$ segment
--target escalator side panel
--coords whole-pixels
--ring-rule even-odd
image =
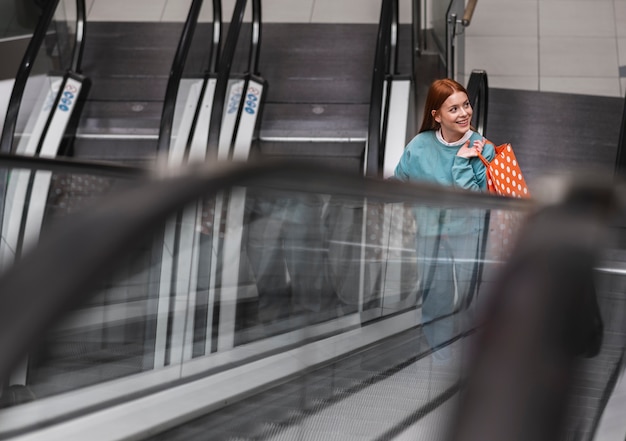
[[[262,102],[264,87],[262,82],[255,80],[250,80],[248,86],[240,121],[235,141],[233,152],[233,160],[239,160],[244,161],[248,159],[250,153],[250,149],[260,110],[260,103]]]
[[[411,81],[408,79],[404,80],[392,80],[391,91],[389,101],[388,116],[383,173],[384,178],[392,176],[402,154],[407,141],[407,127],[409,115],[409,104],[411,92]]]

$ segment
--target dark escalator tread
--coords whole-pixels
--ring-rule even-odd
[[[345,103],[362,104],[369,103],[378,25],[376,24],[268,23],[263,26],[263,44],[260,59],[260,72],[270,85],[267,98],[269,102],[292,103]],[[410,27],[402,24],[399,31],[400,46],[399,73],[410,73]]]
[[[147,135],[158,135],[160,121],[162,109],[162,102],[146,101],[87,101],[81,115],[81,122],[78,129],[79,134],[101,135],[108,134],[119,135],[124,134]]]
[[[118,161],[116,160],[130,161],[141,160],[147,158],[155,158],[156,148],[163,102],[157,101],[87,101],[82,113],[73,150],[74,156],[84,159]]]
[[[265,156],[271,156],[275,157],[282,156],[286,156],[301,159],[306,159],[319,157],[328,158],[334,160],[348,160],[351,158],[360,158],[363,154],[365,141],[355,142],[292,142],[286,143],[265,141],[260,144],[260,153]]]
[[[560,93],[491,88],[489,92],[489,117],[487,137],[495,143],[511,142],[515,148],[516,155],[531,187],[534,177],[554,171],[574,172],[578,171],[603,170],[613,173],[620,130],[623,106],[623,98]]]
[[[74,141],[73,156],[85,160],[108,161],[119,162],[129,165],[135,164],[139,166],[152,163],[156,155],[157,139],[135,139],[131,138],[123,139],[95,139],[91,138],[85,139],[78,138]]]
[[[370,86],[373,64],[373,57],[376,40],[377,25],[363,24],[344,24],[340,25],[320,24],[286,24],[264,25],[263,45],[260,61],[260,71],[271,87],[268,93],[268,100],[275,102],[324,102],[365,103],[369,101]]]
[[[367,119],[369,108],[369,104],[330,104],[316,105],[279,103],[268,103],[263,110],[260,138],[277,137],[305,137],[322,138],[327,137],[338,138],[364,138],[367,134]]]
[[[83,63],[84,73],[88,76],[112,76],[133,74],[151,76],[168,75],[180,36],[183,23],[104,22],[89,22],[87,30]]]
[[[92,82],[92,87],[88,97],[88,101],[123,101],[127,102],[138,101],[158,101],[162,102],[164,100],[168,79],[167,75],[141,75],[128,74],[108,77],[102,76],[95,76],[90,78]]]

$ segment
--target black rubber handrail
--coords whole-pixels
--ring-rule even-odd
[[[395,27],[397,31],[397,16],[398,4],[397,0],[383,0],[378,32],[372,81],[368,122],[367,150],[365,160],[365,175],[369,177],[380,177],[383,169],[384,147],[384,122],[382,121],[384,106],[383,99],[386,79],[391,72],[395,73],[396,66],[390,65],[397,62],[397,56],[391,54],[397,50],[397,46],[392,45],[392,30],[396,20]]]
[[[252,15],[250,47],[248,61],[248,67],[247,69],[248,73],[255,75],[259,75],[259,68],[260,46],[262,33],[261,16],[261,0],[252,0]]]
[[[76,13],[76,27],[75,40],[72,55],[72,64],[71,70],[76,73],[81,74],[82,72],[82,60],[83,56],[87,22],[86,17],[86,9],[84,0],[77,0],[76,3],[77,8]]]
[[[200,12],[203,4],[203,0],[193,0],[187,16],[170,71],[168,82],[166,89],[160,124],[159,137],[157,143],[157,152],[168,152],[171,140],[172,129],[178,93],[185,66],[195,33]],[[217,53],[219,54],[219,43],[221,39],[221,0],[213,0],[213,19],[214,39],[212,40],[211,51],[212,56]],[[209,67],[210,71],[213,67],[212,62]]]
[[[621,125],[619,139],[617,149],[615,164],[615,174],[619,176],[626,176],[626,96],[624,102]]]
[[[213,0],[213,35],[211,55],[208,68],[210,73],[217,72],[221,52],[222,30],[222,7],[221,0]]]
[[[147,168],[114,162],[79,160],[67,157],[60,157],[52,158],[16,155],[0,153],[0,171],[4,170],[17,169],[36,171],[47,171],[59,173],[66,173],[89,174],[104,176],[136,179],[148,177],[158,172]]]
[[[489,92],[487,72],[480,70],[473,70],[467,85],[468,98],[473,109],[473,123],[477,131],[485,137],[486,133],[488,114],[488,90]],[[488,236],[490,229],[491,212],[487,210],[484,215],[483,226],[483,231],[479,245],[476,271],[474,273],[476,290],[471,292],[467,300],[471,302],[475,293],[477,293],[482,284],[484,269],[484,265],[487,249]]]
[[[473,109],[473,123],[476,130],[484,136],[486,136],[488,115],[489,90],[487,73],[483,70],[473,70],[470,76],[467,87],[468,97]]]
[[[465,391],[458,404],[455,420],[451,421],[450,441],[485,440],[529,440],[546,441],[564,438],[567,412],[575,386],[580,386],[580,357],[595,357],[600,350],[604,336],[603,324],[596,296],[594,270],[606,247],[614,247],[608,230],[615,221],[617,212],[623,217],[624,204],[618,189],[609,178],[597,175],[595,181],[579,182],[571,181],[568,193],[553,205],[545,207],[529,217],[511,257],[493,281],[492,295],[483,307],[482,331],[473,345],[474,357],[467,369],[468,374]]]
[[[208,140],[207,158],[216,158],[221,130],[221,125],[229,80],[233,62],[238,43],[239,37],[243,23],[247,0],[237,0],[229,27],[222,55],[220,59],[216,87],[210,120]],[[260,0],[252,0],[253,13],[252,14],[252,30],[250,52],[248,69],[248,73],[257,74],[260,47],[261,27],[261,15],[260,17],[261,5]],[[241,95],[245,95],[245,91]]]
[[[3,128],[0,138],[0,152],[5,153],[13,152],[13,143],[14,133],[21,103],[28,79],[36,58],[44,41],[58,5],[59,0],[49,1],[40,18],[17,72],[14,84],[8,105]]]

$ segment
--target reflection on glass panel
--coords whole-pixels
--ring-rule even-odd
[[[72,315],[69,320],[47,335],[40,348],[33,351],[11,377],[9,385],[16,387],[26,387],[30,393],[24,397],[39,398],[109,379],[111,375],[100,373],[107,368],[103,353],[111,353],[113,331],[119,327],[114,317],[127,317],[135,313],[137,296],[121,295],[117,286],[114,294],[86,296],[89,302],[88,308],[81,305],[80,312]],[[2,239],[0,243],[0,267],[6,271],[25,253],[29,253],[48,232],[71,215],[86,210],[103,197],[119,191],[125,191],[129,184],[127,180],[83,173],[63,173],[38,170],[13,169],[2,173],[6,178],[4,185],[8,189],[3,195]],[[138,290],[146,289],[150,284],[127,276],[133,286]],[[6,395],[0,400],[2,405],[18,404],[7,400]],[[127,265],[125,271],[133,271],[133,265]],[[68,251],[74,245],[68,242]],[[141,313],[142,320],[148,315]]]
[[[30,35],[34,30],[42,10],[41,6],[34,0],[25,0],[21,1],[9,0],[3,0],[0,4],[0,9],[2,12],[0,15],[0,38],[10,38]]]
[[[445,55],[446,45],[446,34],[447,14],[450,4],[457,0],[451,0],[447,1],[436,1],[432,2],[432,23],[433,35],[441,53]]]
[[[522,216],[504,211],[492,211],[487,229],[487,212],[480,210],[395,202],[343,195],[291,191],[281,188],[235,188],[207,196],[172,215],[158,228],[152,242],[144,244],[139,253],[125,256],[116,262],[116,269],[95,293],[85,293],[85,302],[75,308],[66,320],[49,333],[40,347],[29,355],[27,367],[13,377],[14,384],[26,388],[36,399],[133,375],[206,360],[206,368],[213,371],[318,340],[410,311],[415,314],[407,330],[423,325],[420,343],[414,348],[422,354],[438,351],[441,357],[468,327],[465,313],[481,290],[485,266],[498,267],[506,257]],[[46,234],[47,226],[61,221],[125,186],[126,182],[94,176],[54,173],[51,177],[51,191],[47,194],[42,234]],[[17,209],[8,206],[8,213]]]
[[[145,249],[139,255],[119,262],[123,268],[84,303],[71,312],[66,320],[50,332],[40,346],[29,355],[26,385],[35,398],[41,398],[137,373],[154,368],[155,346],[154,336],[156,309],[154,300],[156,296],[150,278],[156,271],[151,265],[151,249]]]
[[[55,38],[51,41],[47,39],[48,51],[55,63],[55,68],[63,71],[71,65],[75,41],[77,15],[76,0],[61,0],[56,10],[51,27]]]
[[[465,2],[461,0],[451,0],[447,1],[436,1],[432,2],[432,34],[444,61],[447,63],[448,57],[448,47],[450,36],[448,27],[451,30],[452,23],[447,23],[451,15],[456,15],[457,21],[462,19],[464,14]],[[457,72],[453,72],[453,77],[464,70],[464,33],[461,25],[459,24],[456,29],[454,44],[455,50],[455,63]]]

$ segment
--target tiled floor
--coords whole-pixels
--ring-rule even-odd
[[[466,72],[476,69],[486,69],[492,87],[589,94],[594,95],[623,97],[626,91],[626,0],[479,0],[470,26],[466,30]],[[356,22],[376,23],[379,17],[380,0],[268,0],[263,2],[263,19],[272,22]],[[88,0],[89,20],[156,20],[167,21],[184,19],[190,0]],[[404,23],[409,20],[411,0],[400,0],[400,15]],[[230,16],[235,0],[224,0],[224,16]]]
[[[465,73],[475,69],[487,70],[491,87],[575,93],[606,96],[623,97],[626,92],[626,0],[479,0],[470,26],[465,31],[466,48]],[[263,5],[263,20],[270,22],[340,22],[377,23],[380,12],[380,0],[264,0]],[[191,0],[86,0],[89,21],[183,21],[186,16]],[[411,0],[400,0],[401,22],[408,22],[411,16]],[[236,0],[223,0],[223,16],[230,17]],[[211,8],[206,0],[201,19],[208,19]]]
[[[622,97],[626,91],[626,72],[620,66],[626,65],[626,0],[479,0],[473,21],[466,33],[466,72],[478,67],[488,71],[491,86],[499,87]]]

